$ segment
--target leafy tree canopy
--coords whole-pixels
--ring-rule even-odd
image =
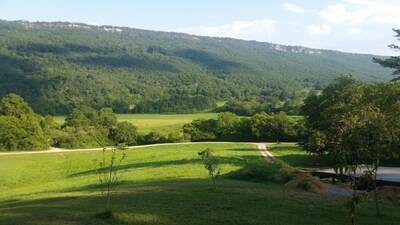
[[[58,22],[54,23],[32,23],[24,21],[0,21],[0,98],[14,92],[23,97],[36,112],[43,115],[65,115],[78,106],[85,105],[98,110],[102,108],[112,108],[114,112],[123,113],[133,112],[140,113],[151,113],[170,112],[185,113],[214,109],[217,102],[228,101],[228,105],[218,112],[230,111],[240,115],[252,115],[263,111],[278,113],[281,109],[290,114],[297,114],[302,101],[312,89],[320,89],[330,83],[337,74],[352,73],[360,80],[367,82],[390,79],[389,70],[371,62],[372,55],[352,54],[293,46],[284,46],[273,44],[222,38],[200,37],[184,34],[148,31],[121,27],[108,27]]]
[[[393,75],[400,75],[400,56],[391,56],[391,57],[384,59],[376,58],[372,59],[375,60],[373,61],[380,64],[381,66],[389,68],[394,69]],[[393,31],[397,34],[393,36],[396,37],[400,42],[400,29],[393,29]],[[400,50],[400,46],[393,44],[389,45],[390,48],[396,51],[398,51]],[[395,81],[400,80],[400,76],[396,77],[391,81]]]

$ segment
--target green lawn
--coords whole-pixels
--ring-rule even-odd
[[[206,119],[217,118],[218,113],[198,113],[194,114],[117,114],[118,121],[128,121],[139,127],[139,132],[143,133],[147,133],[153,130],[168,131],[177,129],[181,129],[183,125],[192,121],[195,119],[202,118]],[[65,116],[55,116],[54,119],[60,124],[64,123],[65,119]]]
[[[105,221],[95,218],[94,214],[100,211],[104,204],[97,180],[97,175],[91,159],[101,159],[101,151],[22,155],[0,156],[0,224],[4,225],[35,224],[46,225],[55,224],[59,225],[110,224],[120,225],[135,224],[160,224],[195,225],[208,224],[213,225],[232,224],[348,224],[343,199],[316,195],[311,193],[288,189],[281,185],[273,184],[264,184],[224,179],[223,175],[242,167],[245,161],[259,158],[260,154],[253,144],[206,144],[202,143],[147,147],[128,150],[124,151],[128,157],[122,166],[126,171],[122,183],[118,186],[118,190],[111,203],[115,216],[112,220]],[[382,218],[375,217],[373,202],[366,202],[357,216],[358,224],[378,224],[382,225],[397,224],[400,219],[400,204],[381,203]],[[222,159],[222,178],[217,180],[218,190],[211,189],[212,183],[201,163],[196,153],[208,147],[215,149],[215,155]],[[269,147],[276,153],[285,151],[282,143],[279,148]],[[292,146],[287,145],[287,152],[295,151]]]
[[[310,154],[305,151],[303,151],[302,147],[294,143],[283,143],[279,144],[270,144],[268,150],[278,159],[284,161],[290,165],[290,166],[295,167],[302,169],[309,170],[314,170],[318,168],[329,168],[333,167],[333,162],[331,157],[312,154]]]

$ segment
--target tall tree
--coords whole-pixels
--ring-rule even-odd
[[[393,75],[400,75],[400,56],[392,56],[386,59],[374,58],[373,61],[380,64],[381,66],[391,68],[395,70],[393,73]],[[388,47],[396,51],[398,51],[400,50],[400,46],[398,45],[392,44]],[[397,34],[393,36],[396,37],[400,42],[400,29],[393,29],[393,31]],[[395,81],[400,80],[400,76],[396,77],[391,81]]]
[[[393,147],[397,145],[400,135],[400,124],[398,120],[399,113],[398,108],[400,104],[400,87],[398,83],[384,83],[367,86],[357,84],[351,76],[341,76],[332,84],[325,88],[320,96],[311,96],[306,99],[303,109],[305,116],[306,133],[305,138],[300,143],[307,151],[320,154],[327,153],[333,155],[335,162],[335,171],[341,174],[346,173],[350,178],[354,191],[348,205],[350,211],[352,215],[352,222],[354,223],[355,206],[357,205],[362,197],[358,194],[357,190],[358,182],[355,177],[357,170],[363,164],[367,164],[372,165],[366,173],[374,185],[378,168],[384,158],[393,154]]]

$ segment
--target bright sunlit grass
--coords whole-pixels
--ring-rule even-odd
[[[217,118],[218,113],[197,113],[193,114],[117,114],[118,121],[128,121],[135,125],[139,128],[139,132],[143,133],[147,133],[153,130],[163,131],[180,130],[184,124],[189,123],[195,119],[201,118],[208,119]],[[62,124],[65,120],[65,116],[53,116],[57,123]]]

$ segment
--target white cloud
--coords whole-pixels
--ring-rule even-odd
[[[335,5],[330,5],[325,9],[319,12],[318,13],[318,14],[322,19],[327,21],[333,24],[339,24],[347,22],[350,23],[361,23],[365,21],[371,13],[368,10],[362,9],[357,10],[353,11],[347,11],[344,4],[340,3],[339,3]]]
[[[311,25],[308,28],[308,35],[311,37],[318,37],[329,34],[332,30],[330,26],[325,24],[321,26]]]
[[[390,1],[359,0],[342,0],[342,2],[334,5],[329,5],[324,9],[318,12],[320,18],[332,24],[344,24],[342,23],[358,24],[366,22],[373,22],[383,24],[392,24],[398,26],[400,25],[400,2]]]
[[[275,29],[276,21],[271,19],[265,19],[261,20],[254,20],[250,21],[238,20],[232,23],[218,26],[212,26],[193,28],[180,29],[180,31],[199,35],[219,37],[228,37],[251,40],[259,40],[264,41],[273,34]]]
[[[371,5],[371,12],[372,10],[373,14],[371,17],[371,21],[383,24],[387,24],[390,23],[396,25],[396,26],[400,26],[400,3],[396,4],[389,5],[383,4],[379,4]]]
[[[344,2],[354,4],[367,4],[371,1],[369,0],[342,0],[342,2]]]
[[[353,28],[349,28],[347,31],[348,34],[351,35],[355,35],[361,33],[362,30],[361,29]]]
[[[304,11],[304,9],[294,4],[290,3],[284,3],[283,8],[284,6],[284,9],[290,12],[295,13],[300,13]]]

